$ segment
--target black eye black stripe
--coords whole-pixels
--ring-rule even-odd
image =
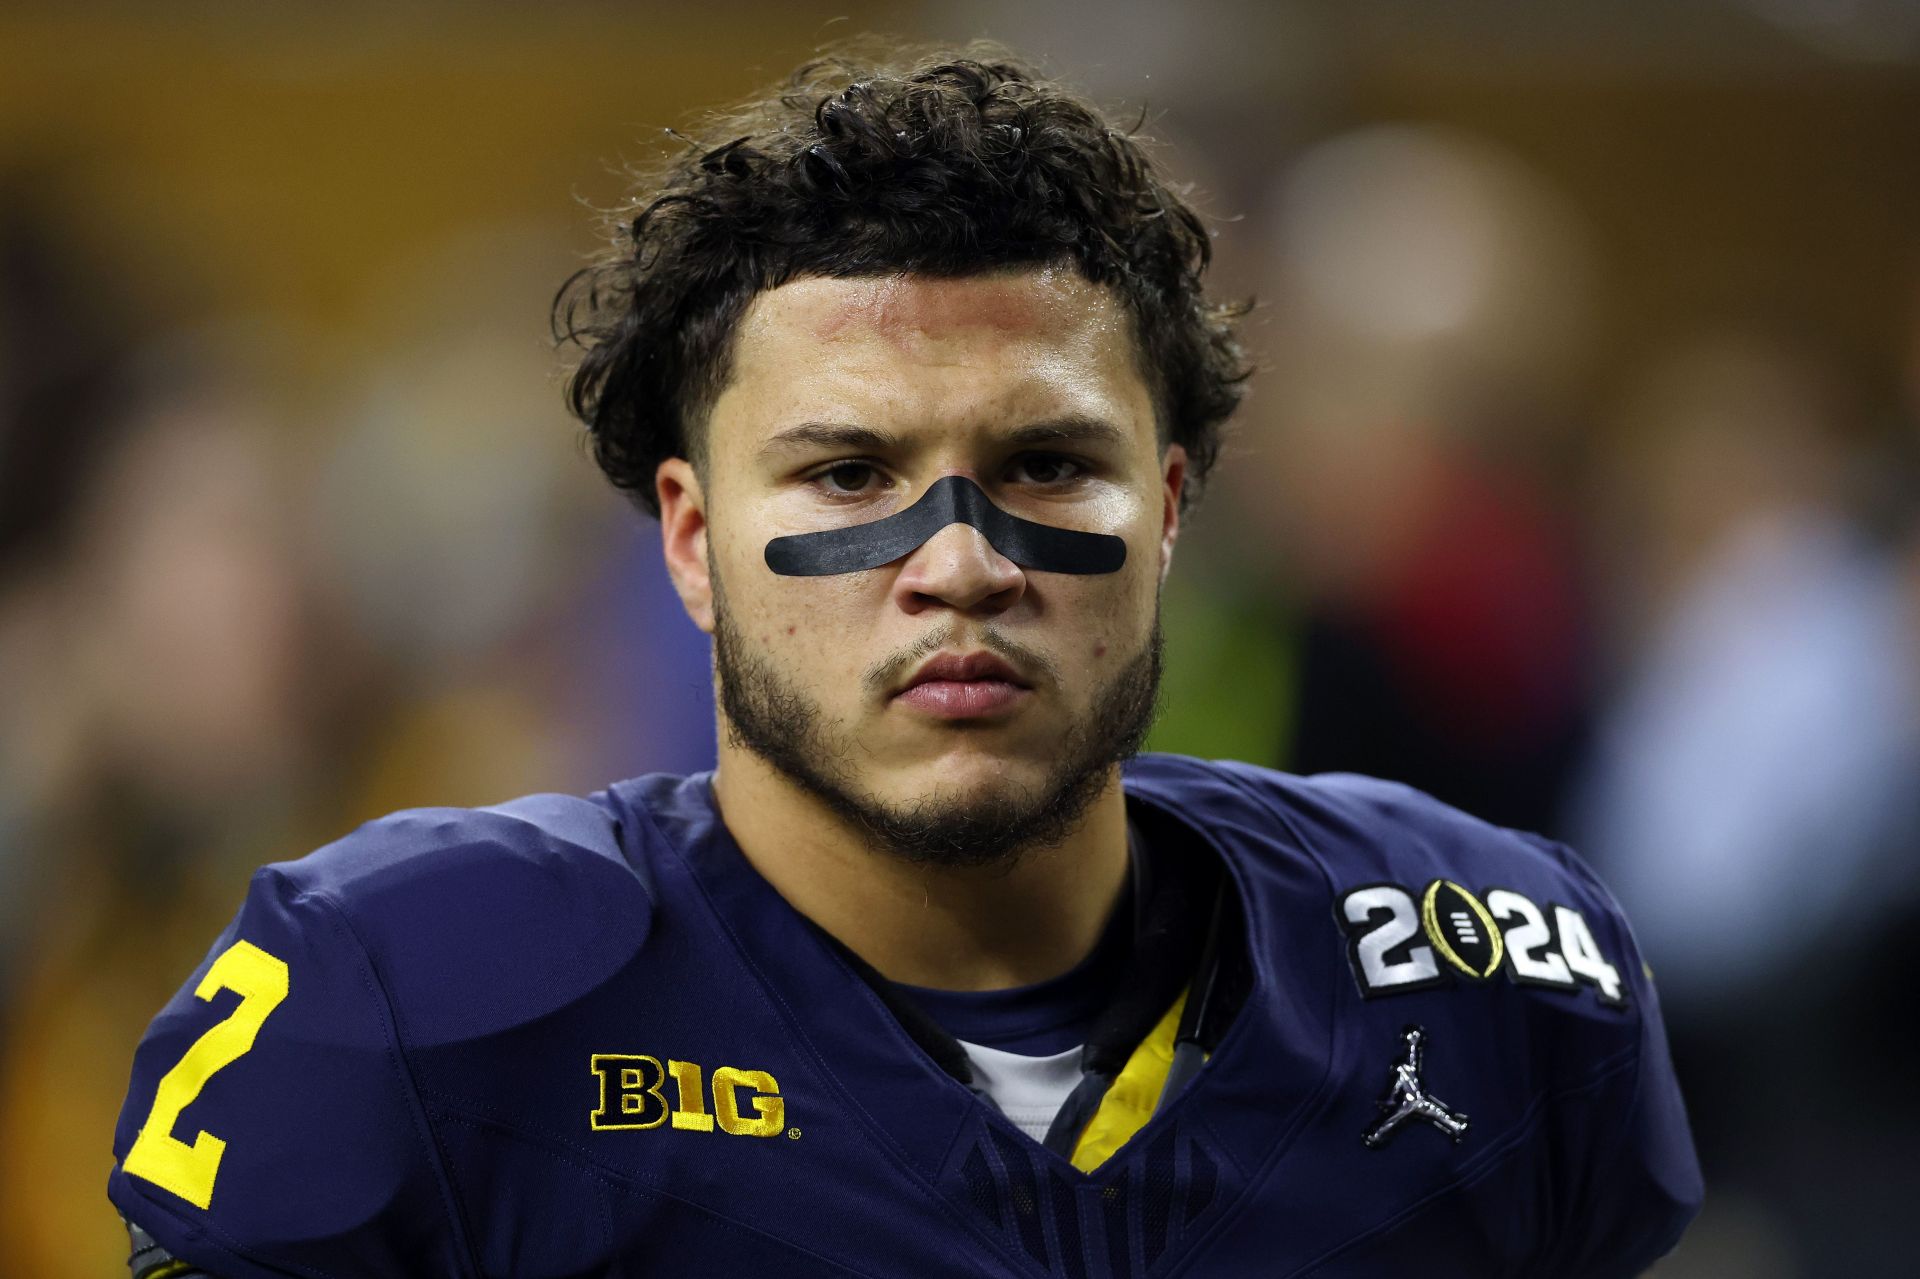
[[[950,474],[937,481],[910,507],[885,518],[846,528],[775,538],[766,545],[765,560],[774,573],[789,576],[829,575],[875,568],[904,557],[951,523],[965,523],[979,530],[1001,555],[1030,570],[1082,575],[1115,573],[1126,561],[1126,543],[1116,536],[1058,528],[1019,518],[997,507],[973,479]]]

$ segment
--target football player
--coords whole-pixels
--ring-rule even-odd
[[[689,618],[712,636],[722,744],[712,773],[635,778],[584,798],[543,794],[485,809],[404,811],[256,875],[234,921],[151,1027],[135,1058],[108,1192],[132,1231],[135,1276],[956,1276],[1635,1275],[1675,1244],[1702,1188],[1648,973],[1610,895],[1566,847],[1481,822],[1398,785],[1354,776],[1291,777],[1236,763],[1136,754],[1156,706],[1161,583],[1246,375],[1229,308],[1206,298],[1207,233],[1123,129],[1000,52],[980,49],[865,63],[828,58],[728,118],[633,201],[611,254],[563,289],[556,314],[585,350],[570,389],[605,473],[659,519],[665,559]]]

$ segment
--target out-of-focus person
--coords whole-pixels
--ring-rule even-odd
[[[1245,440],[1251,466],[1227,481],[1252,523],[1270,534],[1269,553],[1248,564],[1296,602],[1296,708],[1285,758],[1298,771],[1349,770],[1398,777],[1503,824],[1557,832],[1561,795],[1588,709],[1589,628],[1576,529],[1566,502],[1567,377],[1584,356],[1591,288],[1586,228],[1564,197],[1528,165],[1487,139],[1430,124],[1371,125],[1321,142],[1288,165],[1276,185],[1271,231],[1276,301],[1267,339],[1276,374],[1253,406],[1263,431]]]
[[[1909,1074],[1920,1035],[1891,1009],[1907,1001],[1892,974],[1909,966],[1920,853],[1920,618],[1898,546],[1866,520],[1865,469],[1885,465],[1847,409],[1853,389],[1803,345],[1778,337],[1731,330],[1703,335],[1660,356],[1628,395],[1607,497],[1614,677],[1579,794],[1575,827],[1628,906],[1674,1017],[1677,1061],[1687,1082],[1705,1168],[1725,1214],[1708,1209],[1692,1258],[1711,1275],[1731,1236],[1762,1238],[1785,1274],[1910,1275],[1911,1254],[1891,1252],[1876,1224],[1902,1210],[1920,1125],[1912,1108],[1886,1105],[1886,1081]]]
[[[75,1137],[90,1122],[110,1123],[121,1085],[116,1072],[98,1065],[130,1051],[129,1032],[178,966],[194,962],[233,868],[310,833],[301,823],[310,736],[326,686],[285,477],[254,402],[215,381],[143,385],[136,379],[120,420],[88,457],[62,547],[35,563],[37,623],[26,666],[9,669],[7,685],[33,713],[13,726],[33,739],[8,745],[34,767],[10,774],[14,847],[39,909],[17,923],[19,971],[0,1044],[0,1231],[16,1263],[42,1273],[69,1273],[88,1248],[100,1274],[125,1259],[100,1233],[90,1194],[102,1175],[103,1150]]]

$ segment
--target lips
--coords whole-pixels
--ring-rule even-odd
[[[895,699],[922,712],[944,719],[984,718],[1007,712],[1032,695],[1032,689],[1009,663],[990,653],[982,652],[963,655],[938,654],[919,667]]]
[[[1009,663],[988,651],[962,655],[938,654],[923,664],[908,681],[907,688],[934,681],[954,682],[995,681],[1008,683],[1024,688],[1028,686]]]

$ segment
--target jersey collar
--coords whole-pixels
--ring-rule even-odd
[[[891,986],[794,908],[749,864],[719,819],[707,772],[646,795],[673,855],[661,871],[681,875],[705,898],[739,955],[768,994],[791,1039],[805,1049],[874,1136],[929,1181],[936,1180],[964,1131],[983,1121],[1002,1126],[1020,1142],[1031,1142],[964,1085],[964,1051],[943,1031],[884,993]],[[1170,1120],[1194,1119],[1219,1140],[1229,1158],[1262,1164],[1274,1154],[1275,1133],[1290,1134],[1325,1090],[1330,1056],[1332,968],[1310,952],[1278,982],[1272,960],[1289,919],[1322,923],[1328,891],[1316,866],[1275,821],[1254,840],[1242,838],[1231,823],[1207,823],[1204,788],[1215,787],[1244,810],[1248,803],[1230,781],[1178,757],[1144,757],[1129,764],[1125,774],[1130,815],[1149,829],[1149,838],[1184,837],[1195,866],[1228,871],[1239,898],[1244,971],[1239,1013],[1190,1089],[1125,1145],[1127,1150],[1146,1144]],[[1092,1041],[1119,1045],[1115,1071],[1189,980],[1198,923],[1162,936],[1164,969],[1143,977],[1133,1008],[1112,1007]],[[1206,910],[1204,895],[1183,916],[1193,920]],[[1082,1175],[1063,1157],[1044,1152],[1069,1174]],[[1276,1126],[1276,1106],[1295,1113]],[[1112,1029],[1142,1023],[1130,1038]]]

